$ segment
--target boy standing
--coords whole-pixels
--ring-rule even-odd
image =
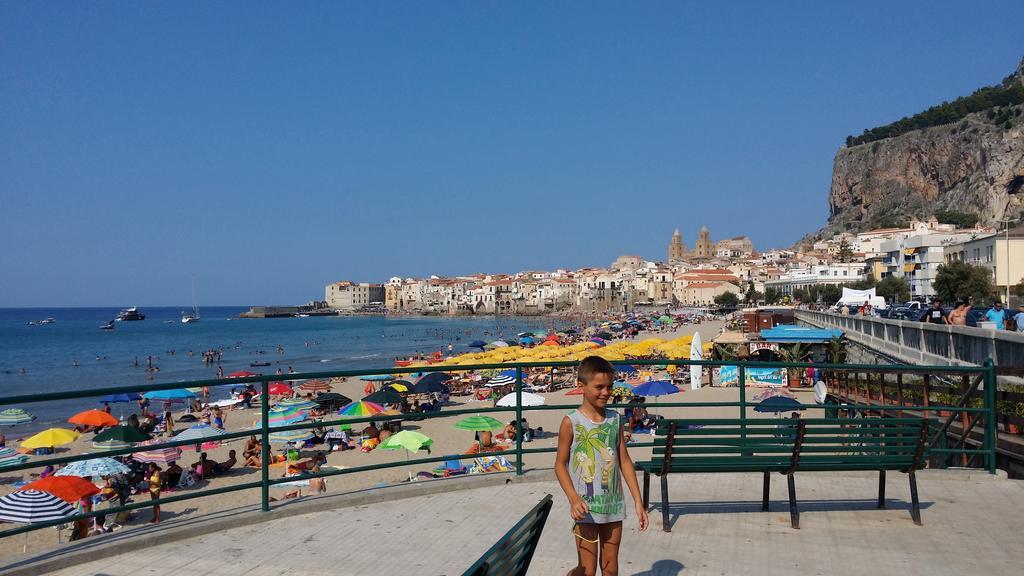
[[[578,565],[570,572],[570,576],[595,576],[599,564],[603,576],[618,575],[618,552],[625,513],[621,480],[625,480],[633,500],[640,531],[647,529],[648,517],[642,502],[633,462],[628,455],[619,414],[605,408],[611,393],[616,369],[606,360],[595,355],[582,360],[578,370],[578,385],[583,391],[582,406],[564,417],[560,425],[555,467],[556,476],[569,501],[571,517],[576,521],[573,531],[577,543]]]

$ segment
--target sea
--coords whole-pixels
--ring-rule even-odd
[[[0,396],[210,379],[216,378],[217,364],[203,363],[203,351],[220,350],[224,375],[243,369],[265,374],[356,369],[393,368],[395,358],[437,351],[459,353],[471,351],[467,345],[474,340],[490,341],[541,328],[559,329],[571,326],[567,320],[544,317],[407,317],[376,316],[243,319],[238,317],[248,307],[208,307],[200,310],[201,322],[182,324],[180,307],[139,308],[146,320],[115,322],[113,330],[100,330],[100,326],[116,317],[118,308],[0,308]],[[87,398],[20,405],[38,418],[32,423],[16,426],[16,436],[58,425],[67,426],[66,419],[76,412],[101,405]],[[138,406],[114,406],[114,414],[120,409],[129,412]],[[250,367],[252,362],[271,362],[267,367]],[[54,318],[54,323],[30,325],[46,318]],[[228,394],[230,390],[214,390],[214,396]],[[150,361],[159,371],[146,371]]]

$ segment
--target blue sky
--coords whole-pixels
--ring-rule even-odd
[[[0,13],[0,306],[177,305],[189,302],[193,272],[202,305],[296,303],[323,296],[323,285],[332,280],[382,281],[392,277],[606,265],[625,252],[663,260],[670,234],[678,226],[691,247],[701,224],[709,226],[714,239],[747,233],[759,248],[788,245],[826,223],[832,158],[846,137],[1002,80],[1024,55],[1024,44],[1004,24],[1024,21],[1024,2],[736,2],[720,8],[710,3],[376,3],[4,2]]]

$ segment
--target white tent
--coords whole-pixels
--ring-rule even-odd
[[[873,288],[866,290],[857,290],[844,287],[841,299],[837,302],[837,306],[849,305],[850,306],[860,306],[865,304],[869,304],[874,308],[883,308],[887,306],[884,298],[876,295],[876,290]]]

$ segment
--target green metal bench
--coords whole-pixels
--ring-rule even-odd
[[[652,459],[638,463],[637,468],[643,471],[643,505],[649,508],[650,474],[656,474],[661,480],[663,530],[670,532],[667,476],[673,473],[734,472],[763,472],[762,510],[769,510],[770,473],[777,472],[787,476],[792,528],[799,528],[799,513],[796,500],[794,474],[803,471],[879,471],[878,508],[884,507],[885,474],[888,469],[908,473],[912,503],[911,515],[915,524],[922,525],[914,471],[922,467],[928,433],[928,421],[920,418],[860,418],[716,419],[663,419],[658,422]]]
[[[552,496],[548,494],[493,546],[462,575],[464,576],[525,576],[537,546],[552,505]]]

